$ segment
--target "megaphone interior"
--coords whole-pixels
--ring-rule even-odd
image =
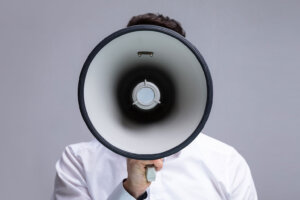
[[[100,42],[93,50],[86,60],[80,74],[78,89],[78,98],[80,110],[83,118],[92,134],[105,146],[116,153],[126,157],[142,160],[152,160],[165,157],[180,151],[196,138],[203,128],[208,118],[212,105],[213,91],[212,80],[207,65],[198,50],[186,39],[175,31],[163,27],[152,25],[136,25],[131,27],[125,28],[113,33]]]

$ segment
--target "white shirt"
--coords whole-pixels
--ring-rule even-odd
[[[232,147],[201,133],[191,144],[179,152],[164,159],[163,168],[156,175],[156,180],[147,188],[148,199],[153,200],[257,200],[257,196],[256,191],[250,170],[244,158]],[[53,199],[60,200],[130,200],[135,200],[123,187],[122,181],[127,177],[127,171],[126,158],[112,152],[95,139],[91,142],[87,142],[70,145],[66,147],[60,159],[56,164],[57,175],[56,175]]]

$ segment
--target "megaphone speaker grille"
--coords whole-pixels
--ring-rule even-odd
[[[173,82],[170,78],[165,72],[158,68],[153,66],[149,67],[144,65],[134,67],[120,77],[116,91],[116,96],[118,101],[118,105],[124,117],[127,117],[137,123],[154,123],[161,120],[167,116],[171,114],[176,98],[175,87]],[[148,110],[142,109],[136,106],[133,106],[132,93],[136,85],[137,85],[145,80],[155,84],[158,88],[160,93],[160,103],[156,105],[153,109]]]

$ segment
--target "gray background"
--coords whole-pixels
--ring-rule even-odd
[[[299,1],[258,0],[244,1],[160,1],[156,0],[148,1],[135,0],[129,1],[85,1],[65,0],[55,1],[27,0],[0,0],[0,53],[1,65],[0,72],[1,112],[0,116],[1,130],[0,155],[1,159],[0,170],[0,189],[1,199],[48,199],[52,193],[55,171],[54,166],[64,147],[69,144],[93,139],[81,117],[77,102],[77,87],[78,77],[83,63],[94,46],[107,35],[125,26],[131,16],[148,12],[159,12],[179,20],[187,32],[187,37],[201,52],[209,65],[214,82],[215,96],[212,113],[203,132],[233,146],[245,157],[252,171],[259,197],[264,200],[287,199],[300,199],[299,186],[300,170],[299,151],[299,134],[300,110],[299,106],[300,96],[299,64],[300,60],[300,22]]]

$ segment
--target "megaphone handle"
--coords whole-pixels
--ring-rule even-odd
[[[147,165],[146,172],[146,177],[148,182],[150,182],[155,181],[156,177],[156,171],[154,165]]]

